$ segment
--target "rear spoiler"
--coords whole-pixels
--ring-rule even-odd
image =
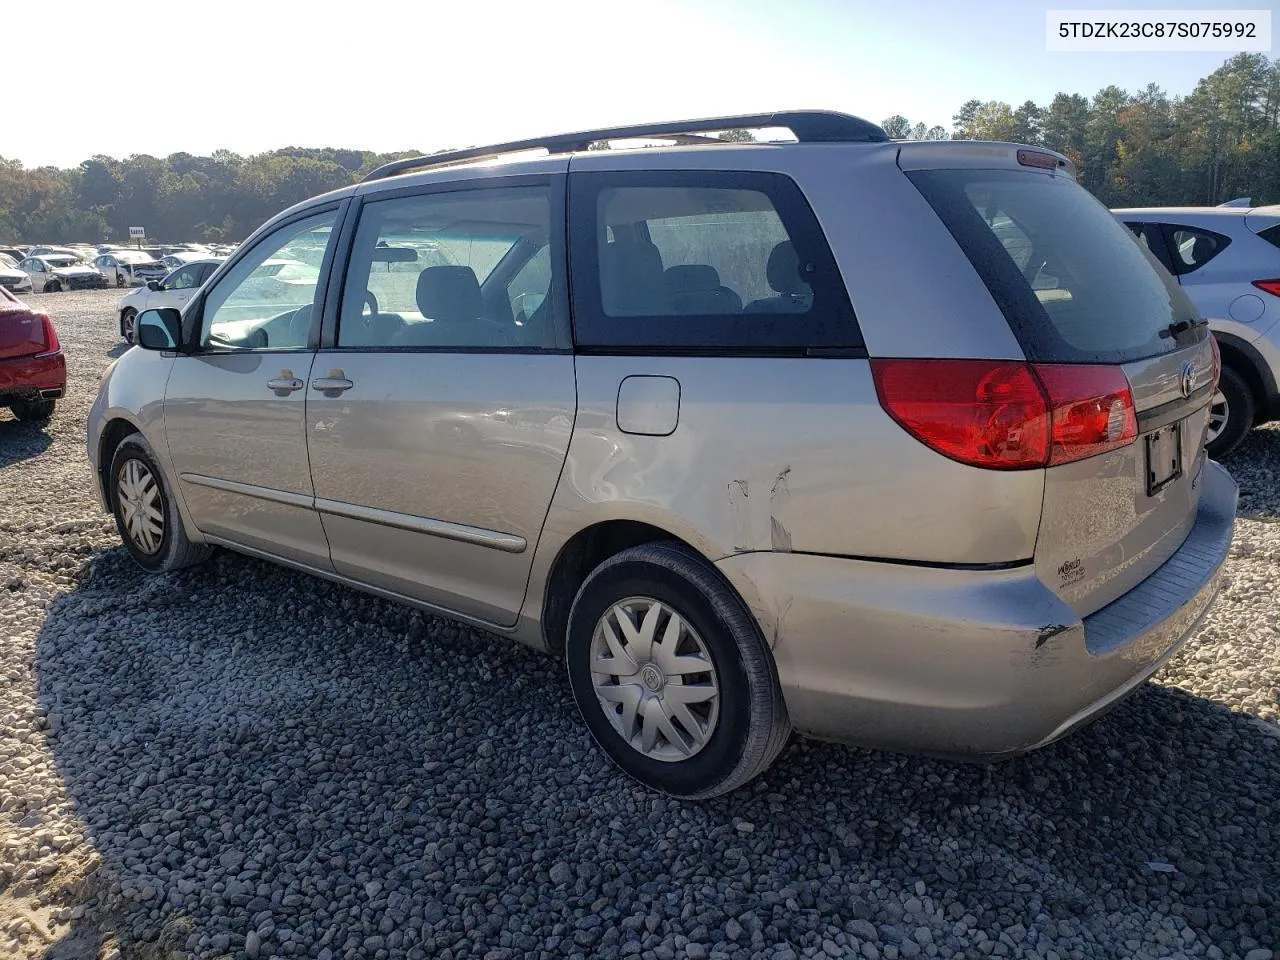
[[[1066,156],[1045,147],[994,141],[940,140],[936,141],[894,141],[899,146],[898,165],[903,171],[954,168],[999,168],[1043,170],[1050,173],[1060,173],[1077,180],[1079,175],[1075,164]]]

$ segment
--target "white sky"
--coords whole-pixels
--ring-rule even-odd
[[[50,30],[27,29],[4,39],[4,74],[25,93],[7,100],[23,117],[0,128],[0,155],[26,164],[71,166],[95,154],[206,154],[223,147],[245,155],[285,146],[433,150],[620,123],[797,108],[837,108],[878,122],[895,113],[945,127],[966,98],[1048,101],[1058,89],[1090,95],[1109,82],[1132,89],[1154,80],[1174,94],[1185,94],[1228,54],[1082,54],[1045,52],[1045,9],[1107,6],[1102,0],[1029,2],[1022,0],[776,0],[496,0],[335,3],[330,0],[178,0],[172,3],[122,4],[64,0],[41,8]],[[1127,0],[1124,8],[1246,6],[1229,0]],[[50,91],[47,108],[28,101],[26,85]]]

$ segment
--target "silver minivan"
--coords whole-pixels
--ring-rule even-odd
[[[182,309],[145,310],[137,319],[138,343],[105,374],[88,423],[88,456],[129,553],[148,571],[194,564],[216,545],[265,558],[512,637],[562,658],[586,727],[622,771],[682,798],[713,796],[741,785],[770,766],[791,733],[948,757],[995,758],[1046,745],[1106,709],[1156,671],[1199,624],[1215,594],[1231,536],[1237,486],[1203,447],[1218,365],[1213,339],[1180,290],[1053,152],[994,142],[891,142],[879,127],[843,114],[799,112],[600,130],[394,162],[355,185],[294,206],[257,230]],[[730,128],[789,129],[786,142],[726,143],[705,134]],[[669,148],[588,150],[599,141],[675,139]]]

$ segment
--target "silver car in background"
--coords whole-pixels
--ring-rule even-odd
[[[145,310],[136,317],[137,343],[105,373],[88,421],[88,451],[101,497],[134,560],[152,572],[190,566],[221,545],[507,635],[561,658],[585,725],[608,757],[639,781],[682,798],[732,791],[769,767],[792,732],[889,749],[974,758],[1004,757],[1054,741],[1116,702],[1157,670],[1195,629],[1215,596],[1232,533],[1237,485],[1203,450],[1218,362],[1213,338],[1177,285],[1077,181],[1067,159],[1041,149],[999,143],[890,141],[879,127],[843,114],[799,112],[598,130],[394,162],[355,185],[297,205],[258,229],[182,309]],[[707,143],[708,130],[789,127],[795,142]],[[680,138],[672,148],[588,151],[596,140]]]
[[[1170,271],[1214,333],[1221,347],[1223,371],[1211,410],[1208,445],[1211,457],[1223,457],[1239,444],[1253,427],[1280,417],[1280,206],[1253,208],[1225,205],[1213,207],[1119,209],[1114,212]]]

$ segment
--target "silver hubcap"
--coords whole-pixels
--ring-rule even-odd
[[[1210,405],[1209,422],[1206,437],[1206,442],[1211,442],[1217,439],[1225,428],[1229,418],[1229,405],[1224,393],[1220,390],[1215,392]]]
[[[709,651],[700,637],[680,615],[659,600],[637,597],[620,601],[609,608],[597,623],[590,649],[592,681],[600,706],[618,734],[634,749],[652,759],[668,762],[685,760],[699,752],[711,738],[718,720],[719,694],[716,672]]]
[[[117,498],[126,530],[135,546],[147,554],[154,554],[159,548],[163,539],[164,527],[163,506],[159,487],[153,474],[145,464],[135,459],[125,461],[119,472],[117,482]]]
[[[129,342],[133,342],[135,334],[135,328],[136,318],[134,314],[126,314],[123,324],[125,340]]]

